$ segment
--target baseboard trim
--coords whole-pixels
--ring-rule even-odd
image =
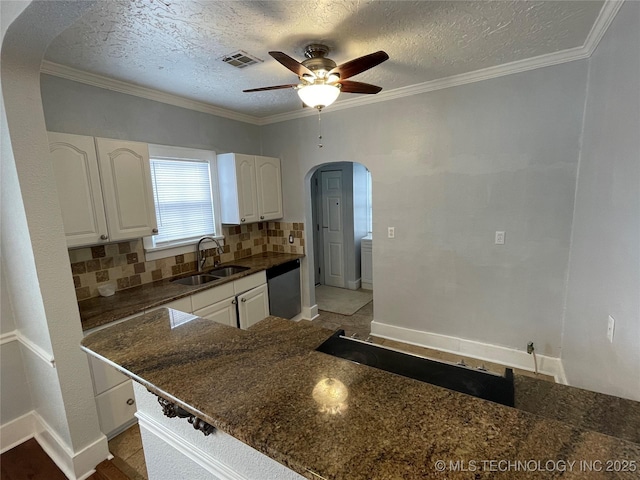
[[[0,426],[0,454],[5,452],[17,446],[35,436],[35,430],[32,412],[29,412],[7,423]]]
[[[461,338],[449,336],[391,325],[374,320],[371,324],[371,334],[378,337],[418,346],[461,355],[528,371],[534,371],[533,357],[525,351]],[[538,354],[537,357],[539,373],[553,376],[557,383],[568,384],[560,358],[547,356]]]
[[[318,317],[318,308],[317,304],[310,307],[304,307],[302,308],[301,317],[300,319],[309,320],[313,320]]]
[[[95,473],[95,466],[110,456],[108,449],[107,438],[103,435],[89,445],[74,453],[37,412],[34,410],[0,427],[2,442],[1,454],[31,438],[35,438],[42,448],[66,476],[71,480],[83,480]]]
[[[36,431],[35,438],[43,449],[70,480],[83,480],[95,473],[95,466],[109,457],[108,445],[106,436],[102,435],[92,443],[77,452],[73,452],[66,444],[38,413],[34,411],[33,414]]]
[[[373,285],[372,283],[362,282],[361,285],[361,289],[368,290],[373,290]]]
[[[135,414],[138,419],[140,427],[159,438],[195,463],[221,480],[248,480],[246,477],[240,474],[191,443],[186,443],[184,438],[179,436],[143,412],[139,411]]]

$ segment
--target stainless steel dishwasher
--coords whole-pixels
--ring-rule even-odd
[[[299,314],[301,310],[300,269],[300,260],[298,259],[270,268],[266,272],[268,286],[270,314],[276,316],[288,319],[292,318]]]

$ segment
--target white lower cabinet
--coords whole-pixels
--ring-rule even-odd
[[[136,404],[133,390],[132,381],[129,380],[119,385],[114,387],[107,391],[96,396],[96,402],[101,430],[110,439],[131,424],[135,423]]]
[[[236,302],[237,304],[235,297],[231,297],[222,301],[193,312],[194,315],[226,325],[234,327],[237,327]]]
[[[249,290],[238,297],[238,309],[239,325],[241,329],[246,329],[265,318],[269,315],[269,308],[268,289],[266,284]]]

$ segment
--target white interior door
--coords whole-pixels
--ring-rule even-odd
[[[326,285],[345,288],[344,260],[344,225],[343,196],[343,184],[342,171],[325,171],[321,173],[322,195],[322,217],[324,264],[324,281]]]

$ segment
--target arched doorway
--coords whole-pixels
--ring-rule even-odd
[[[312,237],[307,254],[313,258],[313,287],[319,315],[313,322],[332,329],[343,328],[347,335],[356,335],[364,340],[370,335],[370,324],[373,319],[373,282],[369,275],[365,279],[363,288],[363,272],[371,272],[372,255],[371,250],[372,208],[371,174],[363,164],[352,162],[333,162],[316,167],[311,173],[307,187],[311,208],[311,218],[306,220],[311,227]]]

